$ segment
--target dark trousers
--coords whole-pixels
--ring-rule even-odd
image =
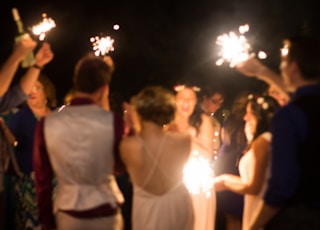
[[[320,230],[320,209],[314,209],[301,204],[297,205],[295,205],[284,209],[279,212],[267,225],[265,229],[268,230],[305,230],[303,229],[310,230]]]

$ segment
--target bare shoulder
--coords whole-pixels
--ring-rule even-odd
[[[260,135],[255,139],[255,140],[253,144],[256,145],[261,146],[265,146],[270,145],[271,141],[271,133],[264,133]]]
[[[131,136],[125,137],[121,140],[120,145],[120,153],[122,156],[129,155],[133,152],[141,149],[141,143],[138,139],[139,137],[135,135],[136,136]]]
[[[268,154],[269,153],[271,148],[270,143],[271,145],[271,140],[270,140],[263,135],[260,135],[253,141],[252,146],[253,152],[258,155],[264,154]]]
[[[191,137],[190,134],[186,133],[183,133],[171,131],[167,131],[166,134],[167,135],[169,140],[171,140],[175,142],[189,142],[191,141]]]

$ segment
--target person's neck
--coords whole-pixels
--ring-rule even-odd
[[[173,122],[173,123],[176,127],[179,132],[189,132],[191,125],[189,123],[189,118],[183,117],[176,117],[176,118]]]
[[[142,121],[141,124],[141,130],[140,135],[145,138],[151,137],[150,136],[151,133],[158,136],[165,134],[164,133],[163,127],[150,121]]]
[[[36,118],[39,119],[45,116],[50,112],[50,108],[46,105],[42,106],[29,106],[29,107]]]
[[[98,103],[96,98],[91,94],[82,92],[76,92],[74,96],[72,97],[75,98],[86,98],[92,100],[96,103]]]

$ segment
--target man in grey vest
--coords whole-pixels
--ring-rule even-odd
[[[88,55],[79,60],[75,67],[73,78],[75,93],[69,105],[61,110],[53,112],[38,123],[35,134],[33,166],[35,173],[36,192],[42,229],[66,229],[70,230],[93,229],[107,229],[114,230],[123,229],[123,220],[121,214],[120,207],[124,200],[115,179],[115,170],[118,159],[117,145],[124,132],[122,117],[118,117],[112,112],[108,111],[102,107],[103,101],[108,98],[109,88],[113,69],[104,58]],[[57,181],[56,191],[51,183],[54,177]]]

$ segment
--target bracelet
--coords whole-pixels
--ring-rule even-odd
[[[32,66],[32,67],[37,69],[42,70],[44,68],[36,64],[33,65]]]

